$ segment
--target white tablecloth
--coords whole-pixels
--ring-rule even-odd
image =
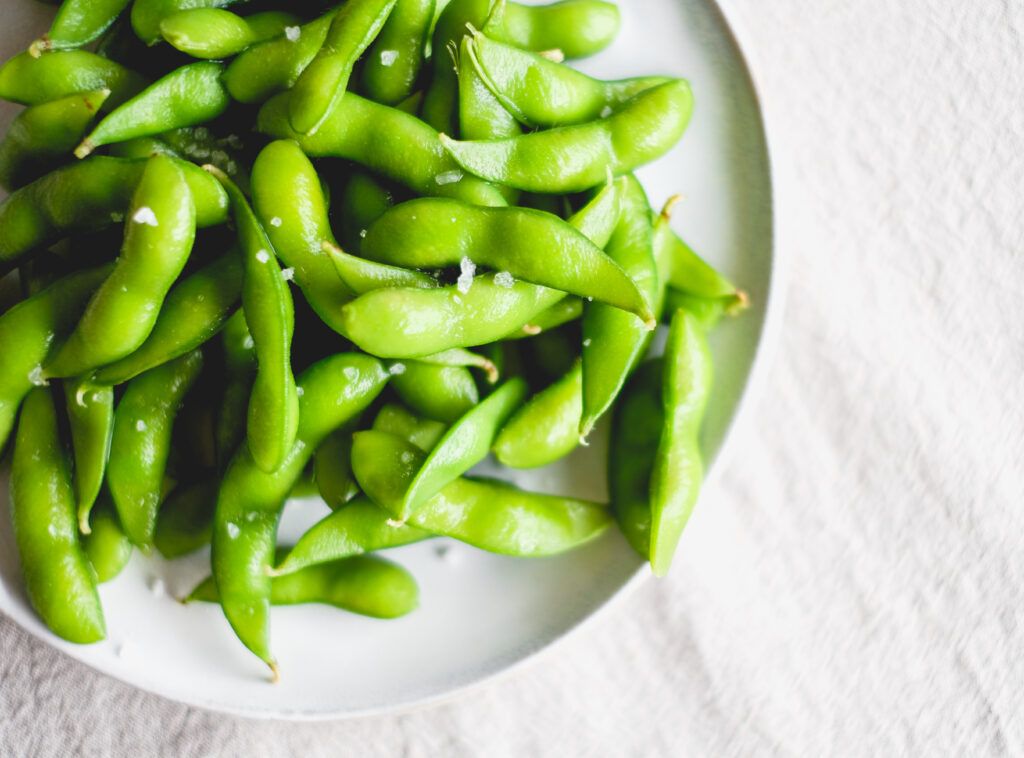
[[[735,440],[729,463],[686,534],[681,559],[668,580],[647,586],[527,668],[441,707],[402,716],[323,725],[256,723],[189,709],[131,689],[64,658],[0,618],[0,756],[299,755],[509,756],[990,755],[1024,752],[1024,318],[1024,5],[1018,0],[773,0],[730,0],[785,147],[776,166],[787,186],[784,246],[790,264],[787,323],[767,382]]]

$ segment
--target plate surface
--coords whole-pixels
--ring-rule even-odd
[[[239,645],[217,607],[185,607],[173,601],[207,573],[207,554],[172,563],[136,555],[123,575],[101,589],[109,630],[109,641],[90,647],[76,647],[53,637],[34,616],[23,592],[10,523],[5,470],[0,481],[0,610],[37,637],[108,675],[169,698],[206,708],[249,716],[306,719],[347,717],[407,708],[442,697],[508,669],[562,637],[648,573],[616,532],[574,553],[553,559],[525,561],[490,555],[451,541],[427,543],[394,551],[389,555],[413,571],[421,586],[421,609],[399,621],[375,621],[320,607],[274,609],[273,639],[284,677],[278,686],[267,685],[264,668]],[[741,53],[720,10],[709,0],[622,2],[623,30],[614,47],[580,67],[598,77],[617,78],[645,74],[671,74],[689,78],[698,102],[688,134],[672,153],[639,173],[655,207],[676,192],[686,196],[673,222],[691,243],[751,294],[753,307],[744,317],[725,324],[712,336],[717,380],[702,442],[709,460],[717,460],[749,385],[766,330],[776,268],[773,252],[772,184],[761,110]],[[557,467],[514,476],[519,483],[544,491],[604,500],[606,429],[591,444]],[[6,0],[0,55],[10,57],[46,28],[50,8],[31,0]],[[326,510],[322,504],[310,501],[290,504],[282,529],[282,540],[294,539]],[[17,109],[1,105],[0,123],[6,125]],[[704,508],[715,495],[712,487],[705,489]]]

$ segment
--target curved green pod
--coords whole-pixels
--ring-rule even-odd
[[[113,433],[107,470],[107,483],[123,528],[132,543],[144,549],[150,549],[153,543],[159,507],[162,499],[165,474],[170,453],[173,425],[187,393],[198,378],[203,365],[202,352],[194,351],[175,360],[146,372],[130,382],[115,411]]]
[[[154,536],[154,546],[164,558],[171,560],[190,554],[210,543],[219,482],[211,478],[178,487],[171,491],[159,509]]]
[[[109,498],[105,496],[90,517],[89,532],[83,539],[83,546],[90,563],[96,574],[97,581],[101,584],[111,581],[121,573],[131,558],[134,548],[121,526]]]
[[[257,124],[260,131],[274,138],[295,140],[308,156],[345,158],[356,162],[423,195],[453,197],[481,205],[504,206],[506,202],[500,191],[492,185],[466,174],[446,152],[438,140],[437,132],[416,117],[346,92],[315,134],[302,134],[291,127],[288,114],[291,93],[281,93],[264,104],[259,113]]]
[[[348,288],[358,295],[377,289],[396,287],[435,288],[439,286],[437,281],[428,274],[413,270],[379,263],[348,254],[335,244],[325,240],[323,244],[323,251],[331,258],[338,275]],[[343,333],[343,324],[336,329]]]
[[[114,416],[114,394],[112,388],[96,385],[89,379],[80,379],[64,382],[65,403],[71,435],[74,464],[74,474],[73,478],[80,531],[85,535],[90,532],[89,519],[90,513],[102,487],[110,450]]]
[[[386,105],[396,105],[411,95],[418,80],[424,57],[426,42],[435,13],[435,0],[398,0],[380,33],[367,52],[363,66],[361,80],[363,90],[370,99]]]
[[[494,442],[494,453],[501,463],[512,468],[526,469],[546,466],[566,456],[579,445],[579,426],[582,409],[582,374],[581,365],[578,361],[566,375],[535,395],[510,418]]]
[[[160,41],[160,25],[164,19],[184,10],[199,8],[225,8],[241,0],[134,0],[130,17],[132,27],[139,38],[147,45],[154,45]]]
[[[29,53],[36,56],[54,50],[66,50],[81,47],[95,40],[115,22],[130,0],[63,0],[48,32],[30,46]]]
[[[407,440],[428,454],[438,443],[447,430],[446,424],[431,419],[418,417],[402,406],[394,403],[387,403],[379,411],[372,425],[372,429],[397,435]]]
[[[97,115],[99,109],[110,95],[110,91],[105,89],[70,95],[53,101],[28,107],[16,116],[0,144],[0,186],[13,190],[34,180],[66,161],[84,136]]]
[[[30,602],[50,630],[60,637],[73,643],[86,644],[104,639],[106,632],[95,576],[80,541],[69,465],[59,437],[56,409],[50,389],[39,387],[28,394],[20,416],[11,471],[11,516],[26,589]]]
[[[110,95],[104,105],[107,109],[115,107],[142,90],[148,84],[144,78],[115,62],[86,51],[73,50],[50,53],[36,58],[27,52],[17,55],[0,66],[0,98],[27,105],[36,105],[80,93],[110,90]]]
[[[409,361],[393,365],[391,386],[406,405],[421,416],[448,424],[460,418],[479,402],[479,393],[472,375],[467,368],[446,366],[417,361]]]
[[[297,27],[300,22],[297,16],[279,11],[267,11],[244,17],[219,8],[193,8],[180,11],[164,18],[160,23],[160,35],[173,47],[195,58],[215,60],[230,57],[257,43],[283,35],[289,27]]]
[[[678,143],[688,125],[693,107],[693,96],[688,82],[679,80],[654,87],[636,96],[618,111],[603,120],[580,125],[559,127],[501,140],[473,141],[456,141],[442,134],[441,141],[454,160],[465,170],[482,179],[527,191],[553,193],[579,192],[594,187],[604,181],[609,168],[617,175],[627,173],[660,157]]]

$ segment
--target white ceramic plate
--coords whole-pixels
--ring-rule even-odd
[[[0,491],[0,609],[31,633],[100,671],[154,693],[197,706],[250,716],[307,719],[345,717],[400,709],[438,699],[513,667],[568,633],[648,572],[616,532],[570,555],[535,562],[493,556],[453,542],[427,543],[391,552],[391,556],[413,572],[421,586],[421,609],[398,622],[369,620],[324,607],[274,609],[273,642],[284,676],[276,687],[267,683],[265,668],[237,642],[217,606],[184,607],[173,600],[207,573],[206,554],[172,564],[136,555],[125,573],[101,590],[109,628],[109,641],[89,647],[72,646],[52,636],[32,613],[24,594],[10,525],[4,473]],[[693,245],[751,293],[753,307],[743,318],[726,323],[713,335],[717,383],[703,436],[708,459],[716,460],[750,382],[766,328],[774,278],[772,192],[767,145],[759,103],[741,53],[722,13],[711,0],[624,0],[622,33],[612,49],[582,65],[592,75],[614,78],[645,74],[670,74],[689,77],[697,97],[695,117],[680,147],[640,173],[654,206],[676,192],[686,197],[674,223]],[[555,468],[516,477],[519,482],[543,491],[604,499],[605,435],[598,434],[594,444]],[[50,10],[33,0],[4,0],[0,53],[4,59],[23,48],[46,27]],[[294,539],[326,509],[317,502],[290,504],[282,530],[282,539]],[[6,124],[16,110],[3,105],[0,122]],[[707,489],[704,506],[715,494]]]

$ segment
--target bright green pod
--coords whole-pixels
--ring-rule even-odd
[[[331,242],[325,241],[322,248],[332,260],[338,275],[348,288],[358,295],[377,289],[396,287],[435,288],[439,285],[434,278],[427,274],[409,269],[383,264],[350,255]],[[341,326],[339,331],[345,327]]]
[[[138,349],[122,359],[101,368],[94,374],[92,381],[98,384],[114,385],[123,383],[148,370],[180,356],[204,344],[217,334],[238,306],[242,283],[242,262],[236,250],[231,252],[183,279],[172,288],[164,302],[150,335]]]
[[[89,533],[89,516],[102,487],[111,445],[114,414],[114,394],[112,388],[100,386],[87,379],[79,379],[64,382],[66,408],[71,434],[74,459],[74,484],[80,530],[84,535]]]
[[[130,18],[132,27],[139,39],[148,45],[154,45],[160,41],[160,25],[163,20],[181,11],[198,8],[223,8],[234,4],[241,0],[134,0]]]
[[[485,208],[446,198],[421,198],[395,206],[370,227],[361,249],[366,258],[397,266],[425,269],[462,265],[465,288],[472,288],[472,277],[477,265],[487,266],[519,279],[595,300],[638,314],[652,329],[656,322],[647,297],[624,269],[572,225],[548,213],[522,208]]]
[[[161,503],[174,423],[186,395],[198,378],[203,365],[202,352],[194,351],[175,360],[146,372],[129,383],[115,411],[113,435],[107,472],[107,482],[123,528],[133,544],[147,550],[153,545],[159,507]]]
[[[419,78],[420,70],[424,62],[425,47],[435,12],[435,0],[398,0],[376,39],[368,51],[363,66],[361,80],[363,90],[370,99],[388,105],[396,105],[411,95]]]
[[[387,403],[379,411],[372,425],[372,429],[397,435],[407,440],[423,451],[429,453],[437,444],[445,433],[448,426],[441,422],[416,416],[400,405],[392,403]]]
[[[110,90],[110,95],[104,105],[107,109],[115,107],[142,90],[148,84],[144,78],[115,62],[86,51],[73,50],[47,54],[37,58],[26,52],[13,57],[0,67],[0,98],[27,105],[36,105],[80,93]]]
[[[654,574],[661,577],[667,574],[680,538],[699,496],[704,470],[699,441],[699,433],[712,385],[712,362],[705,331],[694,317],[685,310],[679,310],[673,317],[665,350],[662,390],[662,399],[665,417],[650,483],[651,533],[650,561]]]
[[[415,610],[418,605],[418,587],[411,574],[396,564],[374,556],[363,556],[314,566],[283,576],[277,576],[272,580],[270,603],[279,606],[315,603],[328,605],[354,613],[375,618],[390,619],[401,617]],[[210,577],[198,586],[189,596],[188,601],[220,602],[220,598],[215,581]]]
[[[154,546],[165,559],[172,560],[192,553],[209,544],[211,539],[219,483],[214,479],[205,479],[198,482],[177,487],[169,494],[159,510],[154,537]]]
[[[609,510],[599,504],[574,499],[530,493],[505,483],[487,480],[457,479],[446,486],[436,495],[418,508],[408,520],[410,525],[441,536],[448,536],[487,551],[521,557],[540,557],[554,555],[576,548],[600,535],[610,524]],[[397,436],[375,431],[366,431],[355,434],[353,449],[353,469],[363,491],[384,509],[394,512],[416,472],[422,465],[425,455],[409,442]]]
[[[98,111],[110,94],[108,89],[75,94],[49,102],[27,107],[15,117],[0,145],[0,186],[12,190],[31,182],[66,161],[84,136]]]
[[[565,457],[579,445],[579,425],[582,412],[582,366],[578,363],[562,378],[537,394],[510,418],[495,441],[494,450],[496,456],[501,463],[512,468],[526,469],[546,466]]]
[[[665,314],[672,314],[683,308],[691,314],[705,331],[710,332],[728,315],[733,315],[742,308],[745,303],[737,298],[704,298],[669,288],[666,295]]]
[[[291,127],[288,115],[291,93],[281,93],[264,104],[260,111],[257,122],[260,131],[274,138],[295,140],[309,157],[336,157],[351,160],[422,195],[452,197],[481,205],[502,206],[507,202],[496,187],[466,174],[445,151],[438,139],[437,132],[416,117],[346,92],[315,134],[302,134]]]
[[[241,249],[244,269],[242,292],[242,303],[247,325],[254,341],[258,367],[250,401],[247,422],[248,445],[255,461],[266,472],[273,472],[282,464],[295,442],[299,421],[299,404],[297,388],[291,366],[291,348],[294,331],[294,307],[288,283],[277,262],[276,252],[269,238],[240,190],[224,173],[207,166],[226,188],[231,202]]]
[[[322,47],[292,87],[292,96],[289,101],[289,120],[292,127],[301,134],[316,133],[346,91],[353,66],[378,35],[395,6],[397,0],[348,0],[338,11],[333,19]]]
[[[682,292],[699,297],[733,299],[745,297],[739,289],[698,255],[692,248],[676,234],[672,233],[668,235],[668,249],[667,254],[671,260],[671,264],[668,281],[669,286]]]
[[[339,276],[330,256],[322,250],[323,241],[333,241],[328,215],[327,203],[318,174],[312,164],[295,143],[287,141],[274,141],[260,152],[253,166],[251,179],[253,207],[277,254],[285,265],[293,270],[295,281],[311,306],[325,323],[337,332],[340,328],[340,306],[352,298],[352,291]]]
[[[447,424],[452,423],[464,415],[479,402],[479,393],[472,375],[467,368],[445,366],[417,361],[408,361],[392,366],[392,387],[406,405],[419,415]]]
[[[489,274],[475,278],[468,291],[462,291],[456,286],[423,289],[403,287],[379,289],[365,293],[343,307],[342,314],[345,334],[363,350],[378,357],[399,359],[418,358],[454,348],[467,348],[495,342],[531,323],[537,315],[565,297],[565,293],[520,281],[510,281],[497,275]]]
[[[476,140],[503,139],[517,136],[522,133],[522,129],[516,119],[495,96],[479,73],[472,55],[471,36],[462,37],[459,59],[458,94],[459,132],[461,139]]]
[[[0,364],[0,451],[2,451],[14,425],[19,406],[32,387],[44,384],[42,366],[56,343],[72,330],[94,290],[108,276],[111,266],[105,266],[72,274],[16,305],[0,316],[0,355],[4,356]]]
[[[607,307],[599,303],[587,303],[583,321],[583,414],[579,428],[579,437],[586,439],[597,422],[613,404],[629,376],[642,358],[651,340],[651,333],[640,320],[620,310]],[[634,176],[620,178],[622,210],[619,223],[606,249],[609,256],[623,268],[644,294],[648,302],[655,304],[659,296],[659,278],[653,250],[653,229],[649,203],[643,187]]]
[[[115,22],[130,0],[64,0],[61,4],[48,32],[30,46],[29,50],[30,54],[37,56],[49,51],[75,49],[94,41]]]
[[[523,339],[540,335],[565,324],[577,320],[582,317],[584,309],[583,301],[579,298],[573,297],[565,297],[536,315],[526,324],[516,331],[505,336],[505,339]]]
[[[336,12],[332,10],[319,18],[294,29],[287,30],[283,36],[253,45],[231,62],[224,74],[223,81],[232,97],[239,102],[253,104],[263,102],[279,92],[290,89],[321,48]]]
[[[53,633],[73,643],[86,644],[104,639],[106,630],[95,577],[81,544],[69,465],[59,435],[57,417],[51,390],[37,387],[26,398],[20,415],[11,470],[10,493],[11,518],[26,590],[31,604]]]
[[[685,131],[692,113],[693,97],[689,84],[683,79],[654,87],[636,96],[615,113],[602,120],[580,125],[559,127],[502,140],[456,141],[442,134],[441,141],[449,153],[462,168],[479,178],[527,191],[553,193],[581,192],[603,182],[609,169],[616,175],[625,174],[660,157],[677,144]]]
[[[123,221],[148,162],[101,156],[95,156],[54,171],[14,192],[0,203],[0,273],[4,273],[44,247],[70,235],[103,229]],[[220,184],[211,176],[194,164],[175,160],[185,179],[195,206],[196,225],[201,228],[224,223],[227,217],[227,196]]]
[[[329,508],[336,510],[344,506],[358,494],[358,486],[352,474],[350,462],[353,428],[343,427],[330,434],[318,447],[314,457],[314,478],[317,491]]]
[[[230,57],[259,42],[285,34],[288,27],[297,27],[300,22],[298,18],[292,14],[276,11],[268,11],[244,17],[219,8],[193,8],[180,11],[164,18],[160,23],[160,35],[173,47],[195,58],[214,60]]]
[[[394,205],[393,193],[374,177],[363,171],[354,170],[342,190],[335,206],[335,213],[340,225],[342,243],[350,249],[358,251],[368,229],[375,221]]]
[[[223,469],[234,454],[239,445],[245,437],[248,406],[257,367],[255,344],[246,322],[244,312],[238,309],[227,321],[221,334],[221,341],[224,357],[224,390],[216,413],[214,437],[218,468]]]
[[[270,576],[278,523],[285,499],[302,474],[313,453],[327,435],[356,418],[381,392],[390,376],[379,362],[365,355],[339,354],[318,362],[305,371],[300,378],[300,424],[296,443],[282,465],[272,473],[266,473],[257,466],[246,446],[240,447],[224,474],[218,496],[213,535],[213,569],[225,614],[242,643],[268,665],[276,678],[277,666],[270,650],[269,634]]]
[[[570,67],[514,46],[498,42],[476,32],[464,42],[466,57],[476,73],[503,108],[520,123],[537,128],[546,128],[591,122],[610,116],[636,95],[651,88],[672,81],[666,77],[644,77],[615,81],[597,80]],[[496,137],[467,137],[463,139],[492,139]]]
[[[186,263],[191,252],[196,229],[196,213],[189,187],[176,161],[165,156],[155,156],[149,160],[133,197],[121,254],[112,272],[93,296],[74,332],[45,368],[49,376],[67,377],[80,375],[128,355],[142,345],[152,330],[165,297]]]
[[[487,357],[471,351],[459,348],[455,348],[420,358],[419,362],[448,367],[466,367],[480,369],[484,374],[488,384],[495,384],[500,376],[497,366]]]
[[[230,103],[230,98],[221,81],[224,65],[214,62],[201,62],[184,66],[173,71],[109,113],[82,142],[75,151],[77,158],[84,158],[99,146],[141,137],[157,135],[175,129],[196,125],[214,119],[223,113]]]
[[[527,386],[524,380],[516,378],[507,382],[456,421],[430,452],[408,487],[396,517],[405,522],[416,510],[448,484],[460,477],[486,457],[499,431],[527,395]]]
[[[111,581],[121,573],[129,561],[133,552],[133,546],[119,523],[116,513],[108,497],[104,497],[90,517],[89,532],[83,539],[83,546],[86,554],[100,584]]]
[[[271,573],[275,577],[288,576],[315,566],[374,552],[420,542],[431,537],[430,533],[412,526],[395,522],[389,513],[365,497],[358,497],[344,507],[327,516],[308,530]]]

